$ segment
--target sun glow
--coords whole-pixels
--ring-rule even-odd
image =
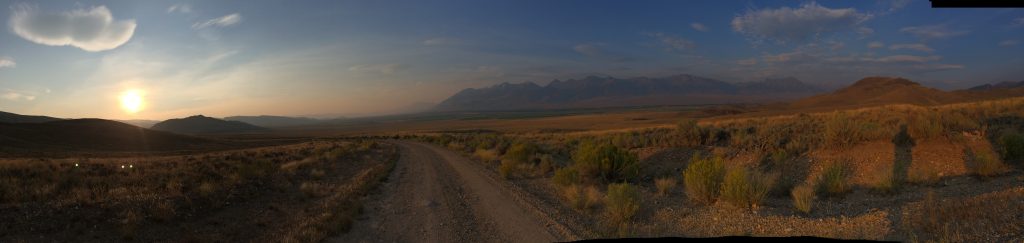
[[[145,104],[144,99],[144,92],[137,90],[133,89],[122,92],[119,98],[121,107],[125,112],[130,113],[136,113],[140,111],[144,108]]]

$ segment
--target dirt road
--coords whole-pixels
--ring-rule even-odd
[[[401,158],[389,179],[380,189],[381,193],[372,196],[364,207],[366,211],[349,232],[331,240],[335,242],[547,242],[565,239],[556,228],[541,216],[518,204],[511,194],[496,180],[486,175],[482,167],[450,151],[430,144],[402,141],[395,141],[401,149]]]

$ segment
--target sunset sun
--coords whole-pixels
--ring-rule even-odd
[[[121,107],[125,112],[130,113],[136,113],[142,110],[145,104],[144,99],[144,93],[139,90],[129,90],[122,92],[119,98]]]

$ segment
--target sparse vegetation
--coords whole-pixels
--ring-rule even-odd
[[[726,172],[723,183],[721,187],[721,198],[725,201],[737,207],[745,208],[755,206],[765,199],[776,181],[776,176],[767,174],[757,171],[752,171],[745,167],[733,167]]]
[[[563,196],[571,207],[577,210],[584,211],[588,211],[596,207],[600,203],[602,196],[600,191],[595,186],[590,186],[570,185],[562,188],[562,192]]]
[[[573,165],[579,173],[580,177],[585,180],[608,183],[628,181],[637,175],[639,169],[636,164],[637,160],[636,155],[607,143],[598,144],[591,142],[583,142],[572,156],[574,163]]]
[[[844,162],[833,161],[826,164],[816,184],[817,186],[817,192],[824,195],[832,197],[838,197],[843,195],[849,190],[848,177],[848,169]]]
[[[1024,162],[1024,135],[1017,133],[1004,134],[1000,139],[1000,144],[1002,148],[1003,158],[1008,161],[1013,161],[1019,163]]]
[[[713,203],[718,196],[725,173],[724,160],[720,157],[713,157],[707,158],[696,155],[691,160],[689,165],[684,172],[684,184],[688,197],[695,202],[699,203],[708,204]]]
[[[982,151],[976,151],[968,154],[973,154],[973,165],[971,169],[973,173],[979,176],[986,177],[990,177],[998,175],[1007,171],[1008,169],[1006,165],[992,154],[988,152]]]
[[[608,185],[607,194],[605,198],[606,213],[611,222],[617,225],[627,222],[633,218],[640,209],[640,193],[635,187],[628,183],[614,183]]]
[[[668,177],[670,178],[661,178],[655,179],[655,184],[657,191],[657,195],[664,196],[670,194],[675,188],[677,184],[677,180],[674,178]]]
[[[791,193],[792,198],[794,207],[799,211],[805,213],[809,213],[812,209],[816,196],[814,186],[807,184],[803,184],[794,188]]]

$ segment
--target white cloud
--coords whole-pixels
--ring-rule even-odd
[[[1011,46],[1015,46],[1019,44],[1019,41],[1017,40],[1006,40],[999,42],[999,46],[1007,47]],[[1,67],[3,65],[1,64],[0,64]],[[2,62],[1,60],[0,62]]]
[[[0,57],[0,68],[9,68],[14,67],[16,66],[16,62],[11,58],[7,57]]]
[[[690,24],[691,28],[692,28],[695,30],[703,32],[707,32],[709,29],[708,27],[701,23],[695,22]]]
[[[891,55],[893,56],[888,56],[872,59],[868,58],[862,60],[884,63],[901,63],[905,62],[916,63],[922,63],[930,61],[936,61],[942,58],[939,56],[925,56],[903,55]]]
[[[242,16],[238,13],[234,13],[228,15],[208,20],[204,22],[198,22],[193,24],[193,29],[201,29],[209,27],[226,27],[238,24],[243,20]]]
[[[963,35],[969,33],[969,31],[964,31],[952,30],[948,29],[945,25],[931,25],[929,26],[919,26],[907,27],[900,29],[901,32],[908,33],[916,36],[922,39],[940,39],[958,36]]]
[[[5,90],[1,93],[0,94],[0,98],[11,101],[31,101],[35,100],[36,96],[23,93],[11,90]]]
[[[1012,25],[1015,26],[1019,27],[1024,26],[1024,17],[1019,17],[1021,18],[1017,18],[1012,21]]]
[[[587,43],[585,44],[579,44],[573,47],[573,50],[577,52],[578,53],[588,56],[600,56],[603,54],[603,50],[601,49],[600,44],[593,44]]]
[[[890,51],[891,50],[899,50],[906,49],[913,50],[930,53],[936,51],[924,44],[894,44],[889,46]]]
[[[911,0],[892,0],[890,3],[890,8],[889,10],[890,12],[898,10],[903,8],[911,2]]]
[[[182,4],[176,4],[169,7],[166,11],[168,13],[190,13],[192,12],[192,8],[189,4],[185,3],[180,3]]]
[[[41,13],[35,7],[23,4],[14,7],[9,23],[11,30],[17,35],[27,40],[40,44],[54,46],[73,46],[84,50],[93,52],[114,49],[124,44],[133,36],[136,25],[135,20],[115,20],[110,11],[104,6],[100,6],[89,9],[76,9],[71,11],[55,13]]]
[[[695,43],[687,39],[680,37],[670,35],[663,33],[651,33],[647,35],[657,39],[664,48],[665,50],[670,52],[675,51],[682,51],[692,49],[696,47]]]
[[[849,31],[861,31],[860,24],[871,18],[870,14],[862,13],[853,8],[835,9],[827,8],[812,2],[795,9],[787,7],[776,9],[751,10],[734,18],[731,24],[734,31],[759,39],[770,39],[780,42],[801,42],[820,37],[826,34]]]
[[[366,73],[389,74],[393,74],[404,67],[403,65],[390,63],[392,64],[376,64],[360,65],[350,66],[349,71],[359,72]]]
[[[461,41],[457,39],[451,38],[433,38],[422,41],[422,44],[428,46],[435,46],[452,45],[456,45],[461,43]]]
[[[885,44],[881,42],[875,41],[876,42],[872,42],[868,43],[867,47],[870,49],[884,48],[885,46]]]

